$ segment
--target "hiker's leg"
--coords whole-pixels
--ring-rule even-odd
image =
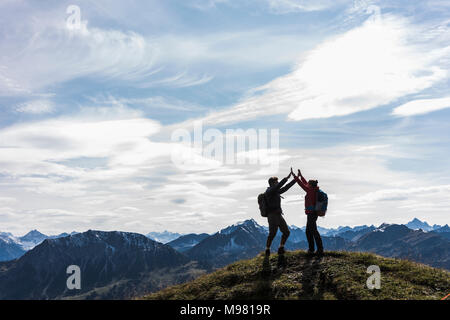
[[[282,233],[282,235],[280,243],[280,247],[284,247],[285,244],[290,234],[290,231],[288,226],[284,218],[280,215],[279,218],[279,226],[280,230]]]
[[[307,239],[309,248],[309,251],[312,252],[314,251],[314,243],[313,228],[314,222],[312,218],[313,218],[311,213],[307,214],[306,235]]]
[[[272,215],[274,214],[270,214],[268,215],[269,233],[266,244],[266,249],[270,249],[272,242],[277,232],[278,226],[276,222],[276,216]]]
[[[322,240],[317,228],[317,221],[318,217],[315,213],[313,220],[313,235],[317,248],[317,249],[319,252],[323,252],[323,245]]]

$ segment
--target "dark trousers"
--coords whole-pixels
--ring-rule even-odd
[[[266,247],[270,248],[271,245],[273,240],[276,235],[278,228],[279,228],[282,233],[282,235],[281,239],[280,246],[284,246],[290,234],[290,231],[286,222],[281,213],[269,213],[268,215],[269,233],[267,240]]]
[[[308,242],[309,247],[309,251],[314,251],[314,241],[316,244],[318,252],[319,251],[323,251],[323,246],[321,237],[317,229],[317,225],[316,222],[318,218],[317,214],[313,213],[309,213],[308,215],[307,213],[306,235]]]

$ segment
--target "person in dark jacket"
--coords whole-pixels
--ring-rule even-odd
[[[279,228],[282,233],[282,237],[280,243],[278,251],[279,255],[285,253],[284,246],[290,234],[290,231],[287,224],[285,220],[282,216],[281,201],[281,195],[288,190],[295,184],[295,180],[293,180],[285,186],[284,186],[293,173],[291,168],[291,173],[286,177],[279,182],[277,177],[272,177],[268,180],[269,186],[266,191],[265,194],[268,211],[267,215],[269,227],[269,233],[266,244],[266,249],[265,253],[267,256],[270,255],[270,248],[273,240]]]
[[[314,254],[314,243],[317,247],[316,255],[323,255],[323,245],[321,237],[317,229],[317,223],[318,216],[316,212],[315,207],[317,199],[317,194],[319,190],[318,184],[318,180],[309,180],[308,183],[302,175],[300,170],[298,170],[298,176],[295,176],[291,168],[291,173],[294,177],[294,179],[306,193],[305,198],[305,214],[307,215],[306,234],[307,239],[309,247],[308,254]]]

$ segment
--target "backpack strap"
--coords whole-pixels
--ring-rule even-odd
[[[320,189],[318,188],[315,194],[315,202],[314,209],[314,213],[318,213],[316,209],[317,203],[318,205],[319,191]]]

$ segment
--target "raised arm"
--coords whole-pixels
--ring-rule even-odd
[[[284,178],[277,184],[268,188],[266,192],[269,195],[273,194],[275,192],[279,189],[287,182],[288,178],[286,178],[288,177]]]
[[[307,180],[302,176],[300,169],[298,169],[298,175],[303,183],[306,185],[308,184]]]
[[[295,173],[294,175],[294,179],[305,192],[307,192],[309,190],[309,186],[307,182],[301,174],[300,170],[298,170],[298,176],[295,176]]]
[[[278,184],[268,188],[266,192],[268,195],[272,194],[283,187],[286,183],[292,174],[290,173],[287,177],[283,178]],[[287,191],[287,189],[284,191],[283,192]],[[281,191],[278,192],[282,193]],[[289,187],[290,189],[290,186]]]
[[[280,189],[279,193],[282,194],[287,191],[294,185],[296,181],[293,178],[293,180],[283,187],[281,188]]]

